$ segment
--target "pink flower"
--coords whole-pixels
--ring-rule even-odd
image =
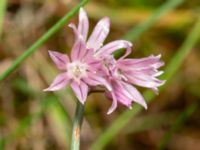
[[[100,20],[96,25],[94,28],[94,29],[90,36],[88,38],[89,23],[87,14],[82,7],[79,12],[79,23],[77,28],[73,23],[69,24],[69,28],[70,26],[73,30],[76,37],[82,36],[83,40],[85,43],[87,48],[92,49],[93,51],[93,56],[96,58],[104,58],[109,56],[115,51],[124,48],[127,50],[124,56],[124,57],[128,55],[131,51],[132,43],[128,41],[124,40],[119,40],[113,41],[103,46],[103,42],[104,42],[110,30],[110,21],[108,17],[105,17]]]
[[[165,64],[161,61],[160,60],[161,55],[155,56],[151,55],[151,56],[143,58],[137,59],[119,59],[117,62],[116,66],[118,70],[118,74],[124,77],[123,78],[123,79],[132,84],[148,88],[150,88],[156,93],[158,93],[158,89],[157,88],[165,83],[166,82],[158,79],[156,78],[162,74],[163,74],[163,71],[158,71],[159,68]]]
[[[120,58],[119,60],[115,60],[114,58],[107,59],[107,61],[104,68],[105,68],[105,77],[107,81],[110,85],[112,89],[112,91],[108,91],[107,90],[106,95],[108,98],[113,100],[113,102],[108,112],[109,115],[111,113],[116,109],[118,102],[130,108],[132,108],[132,103],[135,102],[141,105],[146,109],[147,109],[147,105],[143,97],[140,93],[134,86],[134,85],[143,86],[141,87],[151,88],[154,92],[158,93],[158,91],[157,87],[163,85],[165,81],[160,80],[155,77],[159,76],[164,72],[156,70],[164,64],[164,63],[160,61],[160,55],[157,56],[150,56],[145,58],[137,59],[128,59]]]
[[[110,90],[111,90],[110,86],[107,84],[106,80],[102,77],[97,75],[96,73],[99,67],[99,62],[93,59],[92,53],[91,49],[87,49],[85,44],[83,41],[82,37],[78,37],[72,49],[71,56],[71,62],[68,57],[69,56],[53,51],[49,51],[49,54],[51,58],[54,62],[56,64],[57,68],[64,72],[58,75],[49,87],[43,91],[55,91],[60,89],[64,87],[68,84],[70,84],[77,97],[82,104],[85,102],[88,94],[89,88],[89,86],[104,85]]]
[[[56,65],[63,73],[59,74],[48,88],[43,91],[55,91],[60,89],[64,87],[68,84],[70,84],[77,97],[82,104],[85,102],[89,91],[91,87],[99,85],[107,87],[105,92],[107,97],[112,100],[112,104],[108,111],[108,114],[112,113],[117,107],[119,103],[124,105],[132,109],[132,103],[135,102],[141,105],[147,110],[147,105],[143,97],[140,93],[134,86],[140,86],[144,87],[149,88],[158,93],[158,87],[165,83],[163,81],[156,78],[164,72],[158,70],[164,63],[160,61],[160,55],[156,56],[150,56],[145,58],[137,59],[126,59],[125,57],[129,55],[131,52],[132,43],[128,41],[124,40],[119,40],[113,41],[103,46],[103,44],[109,32],[110,28],[110,22],[108,17],[103,18],[98,22],[90,36],[88,38],[89,23],[87,15],[82,7],[79,12],[79,23],[77,27],[72,23],[68,26],[72,28],[75,35],[75,43],[72,49],[70,60],[67,55],[52,51],[49,51],[50,56]],[[125,54],[120,58],[118,60],[114,58],[113,53],[118,50],[123,48],[127,49],[126,50]]]

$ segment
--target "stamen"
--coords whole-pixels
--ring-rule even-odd
[[[76,61],[78,62],[73,62],[69,64],[68,63],[67,69],[68,75],[73,78],[73,79],[78,80],[82,77],[86,76],[87,65],[83,63]]]

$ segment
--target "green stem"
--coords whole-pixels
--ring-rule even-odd
[[[81,128],[83,117],[84,109],[84,105],[82,105],[78,100],[77,103],[76,112],[74,118],[72,131],[71,144],[71,150],[79,150],[80,146],[80,138]]]
[[[88,0],[83,0],[80,4],[75,7],[68,13],[62,18],[51,28],[40,38],[29,48],[20,56],[19,56],[11,66],[0,76],[0,81],[4,79],[14,71],[20,64],[38,48],[43,44],[52,36],[61,28],[65,25],[65,24],[74,14],[78,12],[79,8],[88,2]]]
[[[6,9],[6,5],[7,1],[5,0],[1,0],[0,3],[0,37],[1,39],[1,35],[3,28],[4,17]]]

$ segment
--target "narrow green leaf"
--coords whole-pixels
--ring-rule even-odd
[[[6,9],[6,2],[8,1],[4,0],[0,0],[0,37],[1,39],[1,34],[3,29],[3,25],[4,17]]]
[[[172,125],[170,129],[164,136],[161,140],[161,141],[157,149],[157,150],[161,150],[165,149],[165,148],[167,144],[171,138],[174,132],[176,132],[184,123],[194,112],[196,109],[197,111],[198,106],[199,106],[197,102],[196,102],[192,104],[187,108],[185,109],[187,110],[184,110]]]
[[[68,13],[62,18],[51,28],[40,38],[29,48],[20,56],[19,56],[13,64],[0,76],[0,81],[4,79],[14,71],[23,61],[35,51],[51,37],[61,28],[62,28],[69,19],[76,14],[81,6],[85,5],[88,1],[89,0],[84,0],[80,2],[80,4],[75,7]]]
[[[123,39],[134,41],[135,40],[144,32],[154,25],[160,18],[172,10],[179,5],[185,1],[186,0],[168,0],[167,2],[162,5],[156,10],[155,11],[145,22],[140,24],[133,28],[126,34],[123,37]],[[122,51],[117,51],[115,54],[116,56],[120,56],[122,53]]]
[[[179,5],[185,1],[183,0],[170,0],[168,1],[157,9],[153,14],[154,15],[150,16],[148,20],[143,23],[140,24],[128,32],[124,37],[124,39],[130,40],[134,40],[136,39],[144,32],[155,24],[155,22],[159,20],[161,16],[163,16],[172,10]]]
[[[171,112],[162,112],[158,114],[149,114],[141,116],[139,116],[130,121],[126,126],[123,131],[124,132],[119,134],[121,135],[132,134],[139,132],[144,131],[158,127],[165,125],[172,125],[174,122],[176,115],[177,117],[177,112],[173,111],[169,111]]]
[[[49,122],[51,125],[51,129],[54,133],[55,139],[56,137],[59,141],[61,143],[67,147],[65,148],[69,148],[70,139],[70,135],[72,128],[72,123],[71,119],[67,113],[66,112],[65,108],[63,108],[61,104],[59,102],[58,98],[55,96],[50,96],[54,98],[55,99],[52,99],[50,104],[46,110],[48,110],[44,113],[47,114]],[[49,101],[48,99],[47,101]]]
[[[165,74],[162,79],[166,79],[168,83],[173,77],[188,54],[191,50],[192,48],[199,39],[200,35],[200,18],[199,18],[193,29],[183,44],[171,60],[167,66],[165,70]],[[142,110],[142,107],[138,105],[134,105],[136,106],[131,110],[127,110],[118,117],[105,132],[102,133],[99,137],[94,143],[91,147],[90,150],[100,150],[114,138],[128,122]],[[149,102],[153,101],[153,99],[155,96],[151,91],[147,90],[144,94],[145,99]],[[159,89],[164,90],[162,89],[166,88],[167,84],[165,84]]]
[[[185,109],[179,116],[180,117],[177,117],[176,121],[172,124],[170,129],[169,129],[161,140],[160,144],[158,146],[157,150],[161,150],[165,149],[165,148],[167,144],[171,138],[174,132],[175,132],[179,129],[181,128],[181,127],[184,123],[197,109],[200,105],[200,101],[198,101],[200,100],[196,101]],[[200,88],[199,86],[194,88],[189,87],[188,90],[191,94],[199,98],[200,98],[200,94],[199,93]]]

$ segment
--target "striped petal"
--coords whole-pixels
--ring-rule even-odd
[[[76,96],[81,103],[84,104],[87,98],[88,92],[88,87],[84,82],[80,81],[79,83],[75,81],[71,83],[71,87],[73,90]]]
[[[70,23],[68,26],[73,30],[75,38],[75,43],[77,41],[78,37],[82,36],[80,35],[78,30],[75,25],[76,24]]]
[[[147,105],[143,97],[137,89],[133,86],[124,82],[122,83],[125,89],[132,95],[133,99],[133,101],[141,105],[146,109],[147,109]]]
[[[120,49],[125,48],[126,48],[126,52],[124,56],[123,57],[123,58],[127,56],[129,53],[130,55],[132,44],[132,43],[128,41],[122,40],[117,40],[112,42],[111,42],[107,44],[98,50],[95,55],[98,57],[104,58],[110,56],[108,55],[112,55],[112,53]]]
[[[56,65],[58,69],[63,70],[65,70],[68,63],[69,63],[69,59],[67,55],[54,51],[48,51],[51,58]]]
[[[57,76],[56,77],[52,83],[48,88],[43,90],[44,91],[55,91],[59,90],[67,85],[69,81],[69,79],[67,75],[67,73],[63,73],[61,74],[60,74]]]
[[[112,113],[117,107],[117,99],[114,93],[115,92],[110,92],[110,93],[112,97],[112,104],[107,113],[108,115]]]
[[[103,43],[107,36],[109,32],[110,24],[109,18],[107,17],[105,17],[99,21],[95,27],[91,35],[88,40],[87,45],[88,48],[92,48],[95,51],[99,49],[103,44]]]
[[[98,74],[92,73],[88,73],[88,77],[83,79],[88,85],[92,86],[103,85],[110,91],[112,90],[112,89],[109,83],[102,77],[97,75]]]
[[[81,34],[83,38],[84,41],[86,41],[88,33],[89,26],[89,22],[88,19],[87,14],[83,8],[80,8],[79,15],[79,19],[78,30],[79,34]]]
[[[123,59],[118,61],[118,65],[122,66],[123,67],[128,66],[132,66],[134,68],[144,68],[142,69],[152,67],[156,69],[164,65],[164,64],[160,59],[161,55],[153,56],[152,54],[151,56],[143,58],[135,59]]]
[[[86,54],[84,53],[87,53],[86,45],[85,44],[82,37],[79,36],[72,49],[71,53],[71,57],[72,61],[80,60],[84,58],[82,57]]]

